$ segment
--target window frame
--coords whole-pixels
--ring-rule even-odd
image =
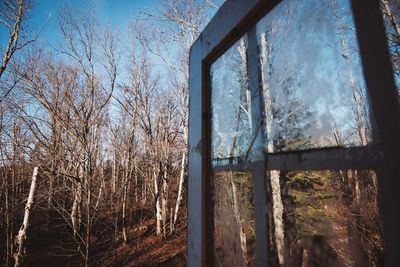
[[[373,131],[379,133],[379,144],[374,144],[363,147],[347,148],[324,148],[268,154],[261,161],[250,163],[233,163],[213,169],[222,170],[227,169],[248,170],[252,174],[255,188],[254,195],[256,226],[256,258],[257,266],[267,265],[266,236],[267,229],[265,207],[265,173],[267,169],[292,170],[347,169],[374,169],[382,179],[378,179],[378,187],[379,207],[383,221],[385,250],[385,266],[400,266],[400,226],[400,212],[396,203],[400,203],[400,194],[396,191],[400,184],[400,157],[396,157],[400,151],[400,108],[388,48],[383,20],[379,7],[379,0],[351,0],[351,7],[355,23],[357,39],[360,49],[360,54],[373,120]],[[191,47],[189,69],[189,100],[188,201],[187,266],[213,266],[212,228],[213,222],[211,178],[212,174],[211,161],[211,101],[210,68],[211,64],[245,34],[248,33],[248,69],[250,90],[260,90],[257,47],[255,24],[282,0],[228,0],[222,6]]]

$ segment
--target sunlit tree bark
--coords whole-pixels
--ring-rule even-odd
[[[27,238],[28,230],[30,222],[29,219],[32,207],[34,201],[34,197],[36,189],[36,181],[38,173],[38,167],[35,167],[33,171],[33,172],[30,189],[25,208],[24,219],[23,217],[23,222],[16,238],[16,241],[17,251],[15,255],[15,267],[19,267],[22,263],[25,255],[25,241]]]

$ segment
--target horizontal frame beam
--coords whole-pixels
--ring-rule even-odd
[[[286,152],[271,154],[267,154],[266,165],[266,170],[272,170],[292,171],[297,170],[334,170],[357,169],[378,169],[382,167],[383,157],[383,153],[381,149],[373,146],[368,146],[364,147],[344,148],[332,148],[298,151]],[[247,162],[238,158],[232,159],[222,159],[218,161],[221,163],[214,163],[213,170],[219,171],[230,170],[241,171],[251,169],[260,164],[264,164],[264,162],[257,161],[253,162]]]

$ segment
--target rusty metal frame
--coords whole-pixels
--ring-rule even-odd
[[[265,204],[264,175],[266,169],[294,170],[305,169],[375,169],[379,177],[379,197],[384,229],[385,249],[385,266],[400,266],[400,215],[398,203],[400,203],[400,176],[400,114],[393,74],[378,0],[351,0],[365,79],[374,121],[374,131],[379,133],[379,143],[365,147],[349,148],[326,148],[265,155],[265,159],[258,162],[248,163],[226,159],[228,163],[215,166],[217,170],[232,169],[242,170],[246,169],[252,172],[255,188],[256,231],[257,235],[256,258],[257,266],[267,266],[265,244],[265,236],[259,236],[262,232],[266,233],[265,215],[260,207]],[[276,5],[282,1],[276,0],[228,0],[220,9],[193,45],[190,52],[189,99],[189,155],[187,261],[188,266],[213,266],[212,228],[211,155],[211,120],[210,79],[209,75],[210,65],[244,34],[254,32],[254,25]],[[258,87],[257,64],[253,64],[248,74],[253,80],[253,86]]]

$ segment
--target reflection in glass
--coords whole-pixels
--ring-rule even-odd
[[[214,238],[215,264],[218,266],[255,266],[255,226],[253,200],[253,184],[251,175],[246,172],[239,172],[225,171],[214,173],[213,177],[214,223]]]
[[[275,264],[290,266],[382,266],[383,244],[382,233],[377,202],[377,177],[374,171],[367,170],[317,171],[292,171],[288,172],[272,170],[267,172],[267,188],[270,198],[267,202],[270,221],[269,222],[269,243],[271,257],[275,257]]]
[[[391,58],[395,81],[396,83],[398,92],[400,97],[400,5],[398,0],[380,0],[386,31],[386,34],[389,47],[389,50]]]
[[[322,1],[318,0],[302,1],[288,0],[281,3],[257,23],[257,31],[266,122],[266,148],[269,153],[282,151],[335,146],[364,146],[371,143],[371,128],[364,80],[349,1],[339,0]]]
[[[259,66],[249,66],[247,56],[247,38],[246,34],[212,64],[210,69],[212,122],[211,129],[211,154],[213,170],[212,185],[214,228],[214,259],[217,266],[251,266],[255,264],[255,229],[252,176],[247,172],[219,171],[250,157],[257,160],[265,160],[257,155],[260,147],[268,153],[316,148],[366,146],[373,142],[369,108],[349,0],[310,1],[286,0],[278,5],[256,24]],[[266,179],[268,226],[268,260],[270,266],[381,266],[383,253],[382,232],[377,203],[377,176],[372,170],[311,171],[290,171],[268,170]],[[259,67],[261,99],[256,99],[249,87],[248,71]],[[262,111],[252,110],[254,101],[263,102]],[[262,114],[262,121],[258,118],[254,114]]]
[[[246,36],[244,36],[211,65],[211,96],[212,102],[211,106],[212,110],[212,157],[214,160],[239,157],[248,157],[252,149],[258,130],[258,123],[253,121],[252,114],[252,104],[253,98],[249,88],[247,69],[247,41]]]

